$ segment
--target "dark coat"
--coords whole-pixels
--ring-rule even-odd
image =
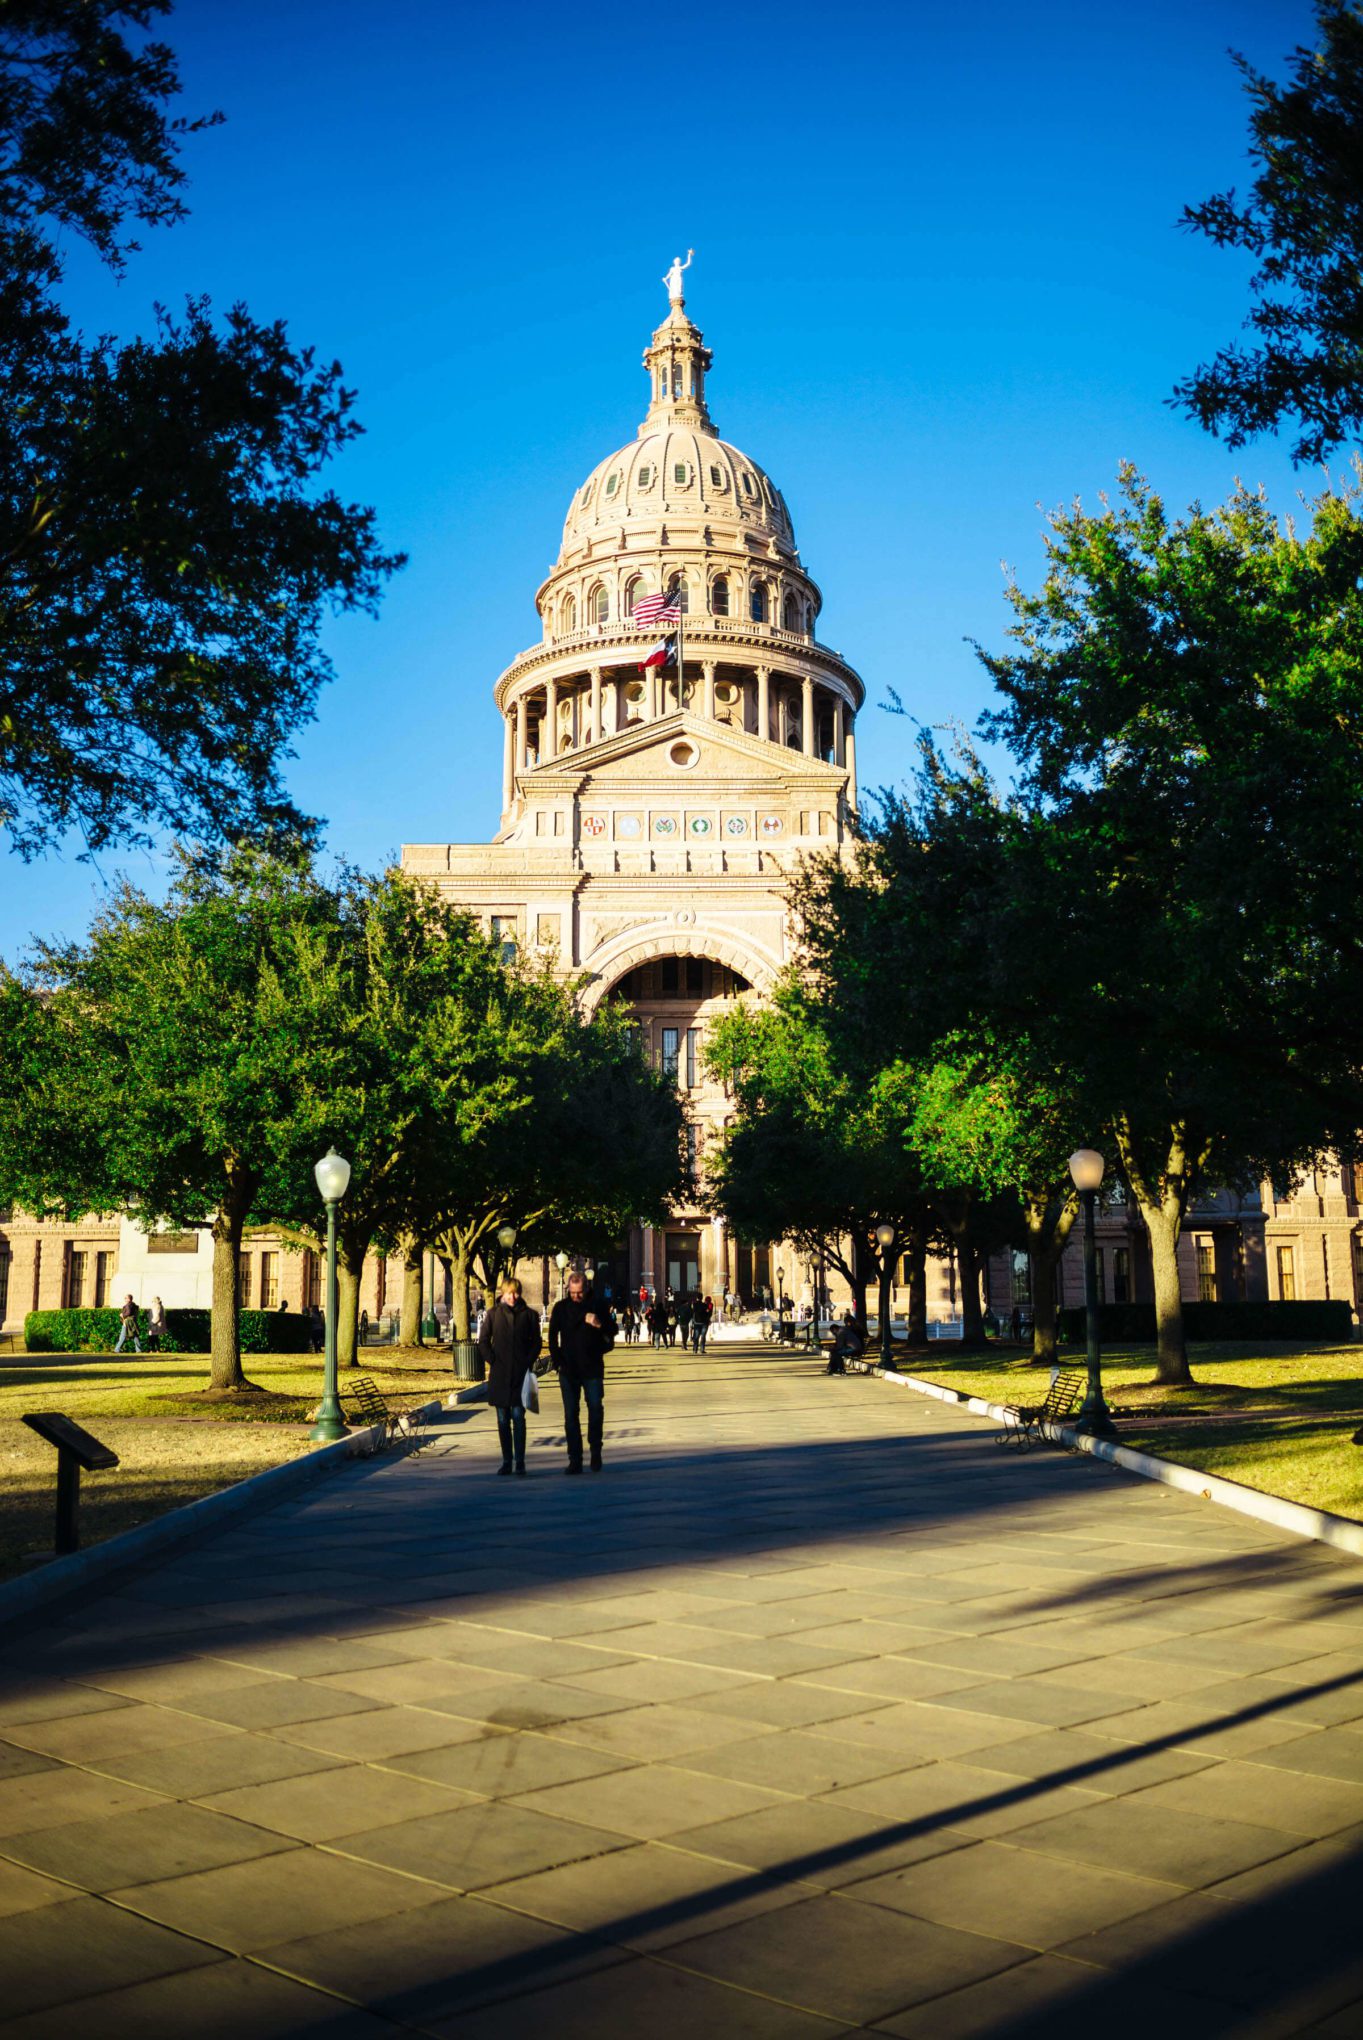
[[[488,1369],[487,1400],[490,1405],[504,1409],[520,1403],[525,1373],[540,1353],[542,1341],[538,1315],[520,1297],[511,1309],[499,1299],[485,1316],[478,1343],[478,1351]]]
[[[565,1295],[554,1306],[550,1316],[548,1340],[550,1363],[568,1377],[579,1381],[604,1378],[604,1354],[613,1347],[615,1326],[610,1310],[589,1288],[579,1301]],[[600,1327],[589,1326],[585,1321],[589,1312],[600,1319]]]

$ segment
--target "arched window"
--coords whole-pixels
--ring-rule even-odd
[[[653,470],[651,464],[642,464],[637,473],[637,486],[641,489],[646,489],[650,487],[653,476]]]
[[[599,584],[591,592],[588,598],[588,614],[591,621],[599,625],[605,624],[609,619],[609,599],[607,589]]]
[[[711,597],[711,607],[713,615],[726,617],[730,614],[729,593],[729,584],[726,576],[720,575],[712,582]]]
[[[684,617],[690,613],[689,594],[689,585],[687,576],[683,573],[679,578],[677,599],[680,612]]]
[[[643,587],[642,578],[636,575],[631,578],[626,587],[624,596],[623,611],[625,617],[632,618],[635,603],[642,591]]]
[[[577,618],[577,608],[575,596],[568,594],[563,602],[561,627],[565,634],[576,630]]]
[[[759,580],[753,583],[750,598],[750,614],[752,622],[765,623],[768,619],[768,591],[765,582]]]
[[[788,593],[785,599],[783,616],[785,629],[793,633],[799,631],[799,610],[795,595]]]

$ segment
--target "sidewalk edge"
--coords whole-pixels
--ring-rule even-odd
[[[1222,1476],[1215,1475],[1121,1445],[1083,1435],[1064,1425],[1047,1424],[1043,1429],[1053,1441],[1118,1466],[1142,1478],[1152,1480],[1298,1536],[1324,1543],[1363,1558],[1363,1523],[1256,1490]],[[855,1370],[959,1406],[1002,1425],[1008,1414],[1002,1406],[915,1376],[868,1365],[865,1361],[848,1361]]]

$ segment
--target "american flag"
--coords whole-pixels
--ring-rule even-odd
[[[637,599],[632,611],[634,623],[641,628],[656,627],[659,623],[672,624],[680,622],[681,614],[678,598],[679,578],[675,576],[665,591]]]

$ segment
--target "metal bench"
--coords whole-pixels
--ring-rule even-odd
[[[342,1401],[353,1405],[362,1423],[368,1425],[383,1424],[385,1428],[385,1445],[400,1435],[409,1439],[416,1439],[417,1426],[414,1412],[406,1409],[394,1409],[372,1378],[362,1376],[342,1390]]]
[[[1021,1450],[1029,1449],[1032,1443],[1046,1443],[1043,1426],[1060,1423],[1072,1414],[1083,1397],[1087,1383],[1086,1372],[1077,1369],[1057,1371],[1043,1403],[1034,1406],[1004,1405],[1005,1421],[996,1436],[997,1443],[1014,1445]]]

